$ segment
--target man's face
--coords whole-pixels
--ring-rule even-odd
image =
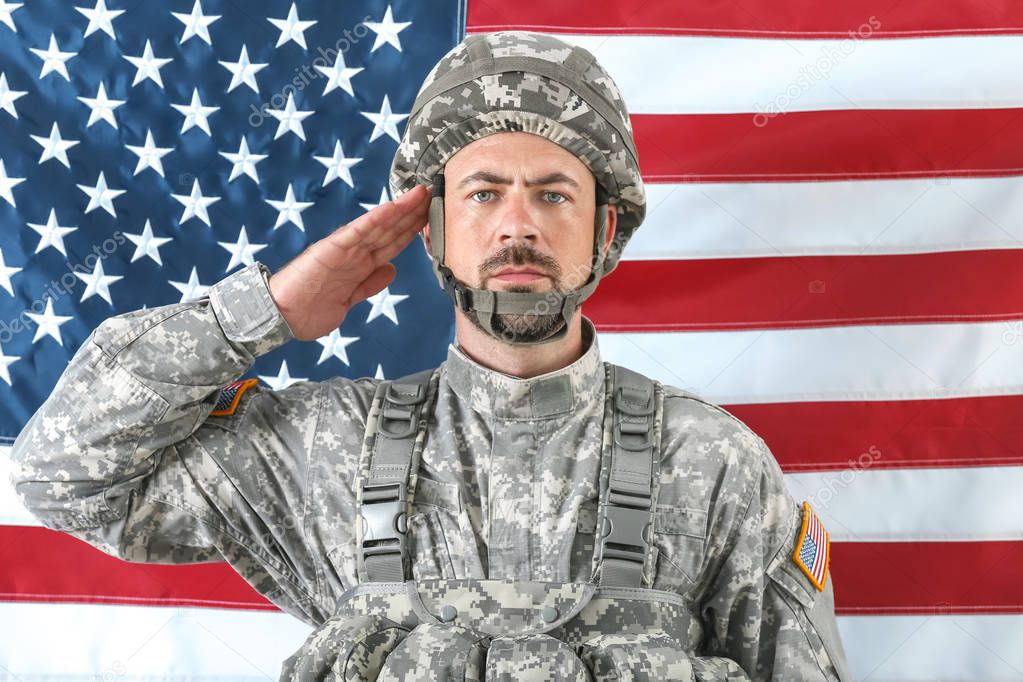
[[[452,156],[445,165],[445,262],[457,279],[471,287],[513,292],[571,291],[585,282],[591,272],[595,207],[595,177],[576,156],[549,140],[530,133],[508,132],[490,135],[466,145]],[[563,324],[557,314],[536,315],[498,315],[498,331],[518,340],[541,340],[558,331]],[[606,244],[613,238],[616,211],[610,206]],[[482,329],[477,316],[472,310],[466,316]]]

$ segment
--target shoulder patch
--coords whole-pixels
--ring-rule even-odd
[[[799,567],[807,576],[818,591],[824,591],[830,560],[830,536],[817,515],[812,509],[807,501],[804,500],[802,526],[792,558]]]
[[[237,407],[244,392],[258,383],[258,379],[254,378],[244,380],[236,381],[223,387],[210,414],[212,416],[224,416],[233,414]]]

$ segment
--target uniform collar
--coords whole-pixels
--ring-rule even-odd
[[[522,419],[540,418],[575,412],[598,397],[603,398],[605,375],[593,323],[581,314],[584,353],[576,361],[562,368],[531,378],[514,377],[481,365],[472,359],[456,344],[449,345],[443,380],[447,382],[451,390],[462,400],[470,403],[475,411],[499,418]]]

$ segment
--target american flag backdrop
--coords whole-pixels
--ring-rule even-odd
[[[313,0],[0,0],[0,443],[10,443],[53,387],[72,354],[97,324],[110,315],[200,297],[209,285],[256,258],[276,270],[313,241],[386,199],[386,173],[420,82],[437,59],[468,32],[519,28],[549,32],[589,48],[616,78],[631,113],[649,201],[646,221],[584,310],[597,324],[603,356],[723,405],[768,441],[797,500],[809,500],[831,538],[828,560],[843,638],[854,677],[872,680],[1023,680],[1023,236],[1023,4],[987,0],[849,0],[834,6],[803,0],[560,0],[382,0],[339,2]],[[277,679],[280,662],[298,647],[310,629],[270,605],[224,565],[151,566],[122,562],[34,522],[6,484],[7,458],[0,461],[0,679]],[[398,276],[388,289],[354,309],[338,331],[316,342],[294,342],[260,358],[245,376],[279,389],[295,379],[374,375],[391,378],[440,363],[452,336],[452,307],[437,287],[418,239],[397,258]],[[822,570],[807,544],[807,569]]]

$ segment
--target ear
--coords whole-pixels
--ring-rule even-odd
[[[426,247],[428,255],[432,258],[433,253],[432,244],[430,236],[430,226],[428,222],[423,229],[422,232]]]
[[[614,238],[617,222],[617,206],[614,204],[608,204],[607,209],[608,214],[605,241],[603,247],[603,252],[605,257]]]

